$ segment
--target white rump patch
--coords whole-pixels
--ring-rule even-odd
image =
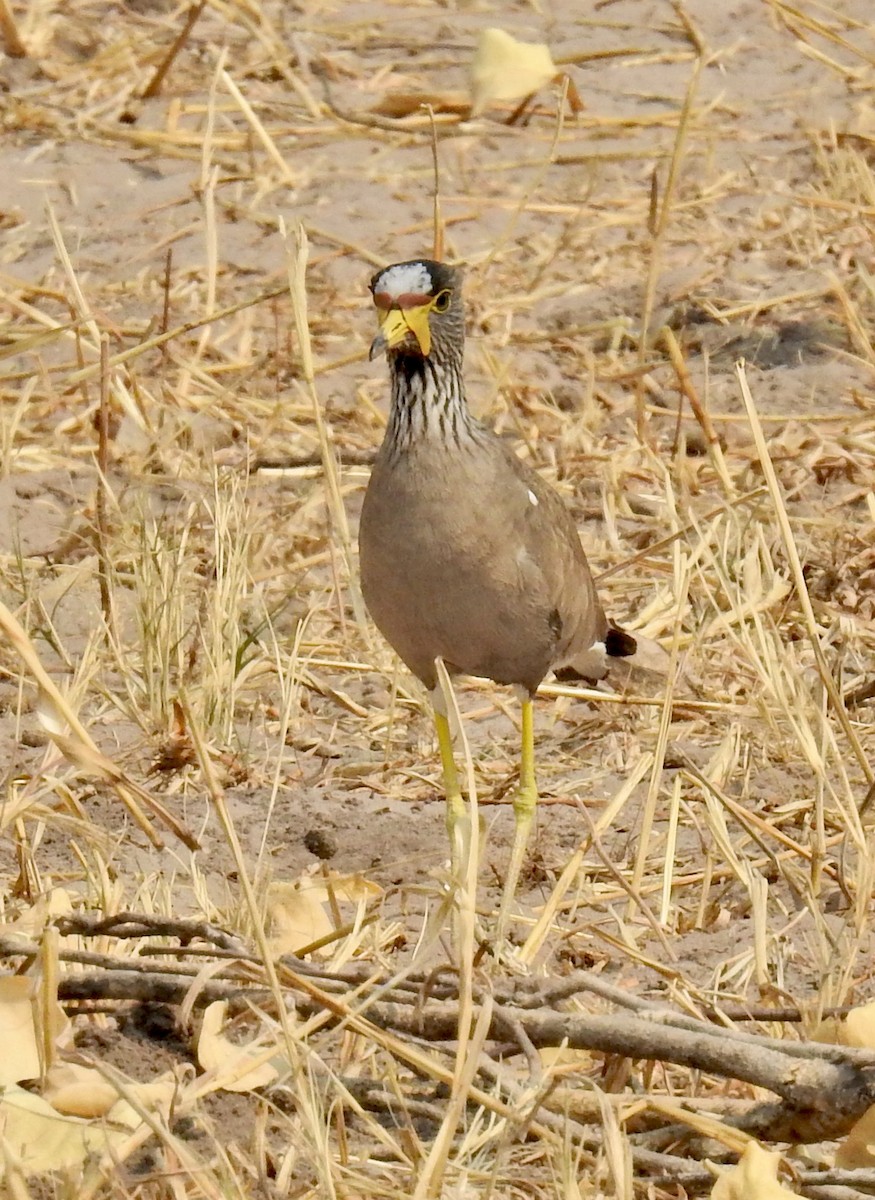
[[[414,262],[391,266],[379,275],[373,286],[375,292],[384,292],[393,297],[405,294],[430,294],[433,287],[431,275],[425,264],[421,262]]]
[[[605,642],[595,642],[586,651],[568,659],[556,664],[555,667],[560,667],[570,666],[575,671],[587,679],[597,680],[605,677],[608,668]]]
[[[539,503],[538,499],[535,493],[529,488],[527,491],[528,498],[530,502],[533,506],[537,507]]]

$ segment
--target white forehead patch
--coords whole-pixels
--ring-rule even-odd
[[[379,276],[374,285],[374,291],[387,293],[391,296],[399,296],[405,294],[430,294],[433,286],[431,274],[423,262],[413,262],[391,266]]]

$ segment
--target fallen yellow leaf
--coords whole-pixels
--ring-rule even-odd
[[[839,1033],[840,1044],[850,1047],[858,1048],[875,1049],[875,1002],[871,1002],[865,1005],[854,1008],[847,1015]]]
[[[0,1044],[4,1048],[0,1058],[0,1086],[38,1077],[41,1071],[35,1015],[35,980],[27,976],[7,976],[0,979]]]
[[[307,879],[294,882],[275,882],[269,886],[267,894],[267,915],[269,919],[269,949],[274,956],[279,957],[285,954],[294,954],[334,932],[334,925],[329,916],[326,903],[328,894],[324,886]]]
[[[868,1109],[852,1127],[837,1149],[835,1160],[836,1167],[846,1169],[868,1168],[875,1165],[875,1106]]]
[[[751,1141],[744,1150],[736,1166],[722,1173],[716,1181],[711,1193],[711,1200],[784,1200],[797,1195],[778,1182],[777,1173],[781,1157],[780,1153],[767,1151],[755,1141]]]
[[[129,1130],[112,1130],[102,1123],[93,1125],[85,1121],[60,1114],[46,1100],[15,1085],[7,1087],[0,1098],[0,1126],[6,1151],[16,1158],[24,1174],[37,1174],[74,1167],[82,1163],[89,1156],[103,1154],[129,1137]]]
[[[123,1125],[132,1131],[136,1130],[143,1120],[140,1109],[150,1112],[160,1112],[167,1120],[174,1103],[180,1103],[181,1092],[178,1080],[171,1070],[147,1083],[125,1082],[131,1101],[117,1096],[116,1101],[107,1115],[107,1120],[116,1125]]]
[[[117,1091],[96,1069],[73,1063],[59,1063],[50,1068],[42,1093],[43,1097],[57,1112],[70,1116],[93,1118],[104,1116],[120,1098]]]
[[[258,1038],[246,1044],[232,1043],[223,1033],[228,1003],[221,1001],[209,1005],[205,1010],[197,1045],[198,1061],[205,1071],[212,1072],[215,1090],[242,1092],[269,1085],[278,1078],[279,1071],[269,1060],[278,1053],[278,1044],[273,1040],[266,1042]]]
[[[331,901],[337,904],[344,902],[359,905],[380,896],[382,889],[360,873],[348,874],[331,872],[327,875],[303,876],[294,882],[276,881],[269,885],[267,892],[267,914],[269,921],[269,947],[274,955],[295,954],[335,932],[335,924],[331,916]]]
[[[559,73],[548,47],[544,44],[525,43],[518,41],[502,29],[488,28],[481,32],[470,73],[471,103],[471,116],[478,116],[492,103],[499,101],[518,102],[538,91],[552,81]]]
[[[383,893],[380,886],[360,873],[346,874],[331,871],[327,878],[325,891],[327,899],[328,886],[332,888],[337,898],[343,899],[355,904],[379,897]]]
[[[39,938],[48,924],[56,917],[70,915],[73,911],[73,903],[69,892],[65,888],[54,887],[38,897],[31,907],[21,913],[15,921],[0,924],[0,933],[5,937],[18,937],[28,940],[35,940]]]
[[[810,1034],[811,1040],[832,1045],[843,1045],[844,1025],[841,1019],[834,1017],[828,1017],[818,1023]]]
[[[470,111],[470,102],[466,92],[460,90],[451,92],[411,92],[389,91],[369,111],[388,117],[400,119],[408,116],[421,114],[424,107],[428,106],[436,113],[451,113],[461,117],[467,117]]]

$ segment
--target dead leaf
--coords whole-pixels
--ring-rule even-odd
[[[28,941],[39,940],[47,925],[57,917],[70,915],[73,911],[73,905],[70,893],[66,889],[55,887],[38,897],[32,906],[26,910],[13,922],[0,924],[0,933],[5,937],[20,937]]]
[[[326,898],[329,885],[333,890],[336,898],[355,904],[362,903],[379,897],[382,893],[382,888],[373,881],[368,879],[360,872],[347,874],[331,871],[326,877]]]
[[[40,1046],[47,1036],[57,1046],[67,1040],[71,1027],[71,1021],[57,1002],[51,1004],[44,1014],[37,980],[30,976],[7,976],[0,979],[0,1085],[38,1077],[41,1072]],[[48,1021],[49,1029],[44,1033],[42,1021]]]
[[[381,895],[383,889],[360,873],[348,874],[331,872],[326,875],[304,876],[294,882],[276,881],[269,886],[267,894],[267,913],[270,923],[269,948],[278,957],[284,954],[296,954],[335,932],[335,924],[331,917],[332,895],[335,904],[344,902],[360,905]]]
[[[327,893],[324,887],[310,880],[292,882],[274,882],[269,886],[267,896],[267,914],[270,924],[268,943],[271,953],[277,957],[287,954],[295,954],[332,933],[335,929],[327,910]]]
[[[467,118],[470,111],[470,101],[464,92],[447,92],[437,93],[389,91],[369,111],[383,116],[399,119],[413,115],[422,115],[425,106],[430,107],[434,113],[448,113]]]
[[[65,1115],[86,1118],[95,1118],[105,1116],[120,1098],[117,1091],[96,1069],[73,1063],[59,1063],[50,1068],[42,1093],[43,1097],[56,1111]]]
[[[548,47],[544,44],[524,43],[518,41],[502,29],[488,28],[481,32],[470,73],[471,105],[471,116],[477,116],[491,104],[499,101],[518,102],[535,93],[552,81],[559,73]]]
[[[854,1048],[875,1049],[875,1001],[850,1010],[843,1020],[831,1017],[825,1019],[818,1024],[811,1035],[814,1041]]]
[[[875,1106],[868,1109],[852,1127],[837,1149],[835,1160],[835,1167],[843,1169],[871,1168],[875,1163]]]
[[[0,1121],[5,1147],[18,1159],[24,1174],[38,1174],[78,1166],[89,1156],[103,1154],[129,1137],[129,1130],[111,1130],[104,1124],[94,1124],[61,1114],[44,1099],[15,1085],[9,1085],[0,1097]]]
[[[750,1141],[735,1167],[721,1173],[715,1183],[711,1193],[711,1200],[783,1200],[798,1195],[778,1182],[777,1175],[781,1154],[764,1150],[756,1141]]]
[[[0,979],[0,1043],[3,1047],[3,1052],[0,1056],[0,1085],[14,1084],[22,1080],[39,1077],[41,1070],[34,1006],[35,980],[26,976],[7,976]]]
[[[875,1049],[875,1002],[871,1002],[865,1005],[853,1008],[847,1015],[844,1022],[839,1031],[840,1044],[850,1047],[858,1048]]]
[[[269,1060],[278,1053],[278,1043],[272,1039],[267,1043],[259,1037],[244,1045],[231,1042],[223,1033],[228,1003],[221,1001],[208,1005],[205,1010],[197,1045],[197,1058],[204,1070],[213,1073],[215,1090],[244,1092],[269,1085],[279,1077],[279,1071]]]
[[[843,1036],[843,1023],[841,1019],[834,1017],[828,1017],[817,1024],[810,1033],[811,1040],[825,1044],[836,1045],[841,1045]]]
[[[138,1108],[151,1112],[160,1112],[166,1121],[174,1104],[180,1100],[180,1090],[179,1081],[171,1070],[153,1080],[146,1083],[126,1082],[127,1090],[135,1104],[116,1093],[116,1102],[107,1114],[107,1120],[115,1125],[124,1126],[132,1132],[142,1124],[143,1119]]]

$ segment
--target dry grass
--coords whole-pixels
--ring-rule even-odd
[[[467,124],[444,93],[461,87],[477,30],[498,17],[426,5],[369,7],[210,2],[194,6],[77,4],[0,5],[0,35],[24,45],[5,104],[3,160],[12,195],[0,215],[0,279],[8,312],[0,348],[3,633],[0,732],[9,762],[3,816],[6,963],[40,978],[41,1074],[71,1041],[135,1113],[109,1151],[36,1179],[9,1152],[0,1162],[9,1196],[633,1196],[708,1190],[710,1161],[733,1161],[751,1132],[781,1147],[803,1193],[828,1196],[838,1127],[793,1152],[785,1125],[752,1126],[768,1082],[687,1064],[669,1050],[546,1049],[524,1023],[496,1024],[524,993],[476,952],[507,845],[518,711],[498,689],[478,684],[461,694],[469,787],[487,820],[480,864],[476,815],[460,881],[448,877],[435,752],[423,698],[367,623],[356,584],[354,517],[385,416],[383,373],[367,367],[367,277],[374,266],[432,246],[432,119],[439,139],[445,254],[467,262],[472,402],[560,487],[577,514],[608,611],[673,651],[673,674],[666,692],[595,692],[547,684],[537,710],[542,811],[517,932],[545,1013],[582,1019],[655,1000],[673,1013],[795,1044],[826,1012],[871,997],[873,711],[875,643],[875,303],[871,237],[875,206],[871,96],[875,29],[865,4],[748,4],[736,23],[643,4],[553,5],[558,23],[545,30],[533,5],[505,6],[502,22],[570,64],[587,109],[561,119],[545,94],[522,126],[503,125],[500,107]],[[233,1090],[233,1067],[192,1068],[203,1004],[233,999],[230,1038],[253,1037],[271,1080]],[[203,844],[192,854],[152,816],[153,846],[124,813],[153,796]],[[159,1039],[147,997],[172,1002],[178,1031]],[[422,92],[435,110],[393,119],[393,96]],[[149,920],[124,936],[93,921],[128,910]],[[315,830],[324,850],[354,881],[330,873],[300,840]],[[75,1021],[59,1042],[51,1015],[58,995]],[[148,1098],[133,1082],[165,1074],[173,1086]],[[584,966],[588,982],[561,995],[562,982]]]

